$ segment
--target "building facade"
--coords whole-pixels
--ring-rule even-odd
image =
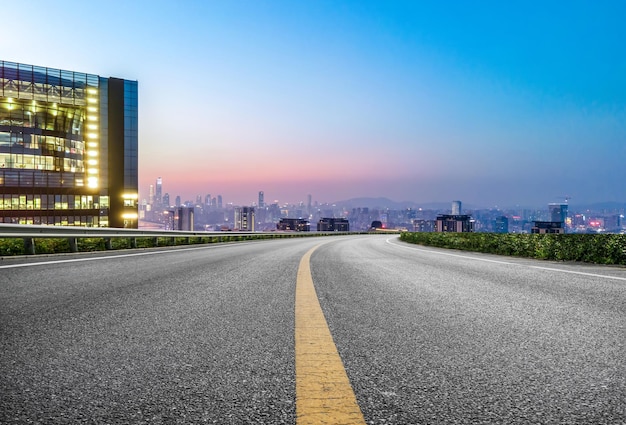
[[[551,221],[554,222],[558,222],[565,223],[567,218],[568,212],[568,204],[556,203],[551,203],[548,205]]]
[[[116,78],[104,78],[96,75],[9,62],[0,61],[0,222],[8,223],[102,227],[119,227],[136,228],[138,224],[138,100],[137,82]]]
[[[194,231],[194,207],[180,207],[172,211],[174,218],[174,223],[173,230],[188,231]]]
[[[286,231],[310,231],[310,225],[309,221],[305,219],[295,218],[281,218],[279,222],[276,226],[277,230]]]
[[[561,234],[566,233],[562,222],[558,221],[534,221],[534,224],[531,230],[531,234]]]
[[[439,215],[436,220],[435,231],[438,232],[474,232],[474,223],[469,215]]]
[[[317,231],[330,232],[334,231],[341,232],[346,232],[350,230],[349,223],[348,219],[342,218],[321,218],[317,224]]]
[[[509,221],[507,217],[505,216],[500,216],[495,218],[494,231],[496,233],[508,233],[509,231]]]
[[[236,207],[234,213],[234,230],[247,231],[255,231],[255,209],[252,207]]]

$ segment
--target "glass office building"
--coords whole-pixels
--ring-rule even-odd
[[[136,228],[138,223],[138,103],[137,82],[116,78],[105,78],[95,75],[36,66],[0,61],[0,222],[29,224]]]

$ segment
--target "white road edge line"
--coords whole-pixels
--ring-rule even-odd
[[[172,249],[160,251],[155,251],[125,254],[113,255],[98,257],[80,258],[61,260],[46,261],[30,263],[25,263],[9,265],[0,265],[0,269],[4,269],[45,265],[77,262],[94,261],[139,256],[163,254],[175,252],[195,250],[206,249],[216,249],[222,247],[235,245],[235,242],[216,245],[184,248]],[[249,244],[251,242],[237,242],[236,244],[239,245]]]
[[[494,260],[456,254],[436,251],[429,250],[411,246],[407,246],[394,243],[391,242],[392,239],[386,239],[387,243],[393,246],[403,248],[435,254],[460,258],[478,261],[507,265],[530,268],[548,271],[552,271],[573,274],[585,276],[603,278],[624,281],[626,281],[626,277],[621,277],[574,271],[538,266],[526,265],[510,262]]]

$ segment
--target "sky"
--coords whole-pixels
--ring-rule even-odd
[[[264,190],[266,202],[298,203],[311,194],[314,201],[330,203],[357,197],[385,197],[395,201],[446,202],[457,199],[480,207],[539,206],[571,197],[570,204],[609,201],[626,202],[626,64],[626,1],[515,2],[460,2],[303,0],[299,1],[116,1],[29,0],[27,10],[21,2],[3,3],[0,33],[0,59],[139,81],[139,184],[141,197],[147,197],[149,185],[162,176],[163,191],[186,200],[221,194],[225,202],[250,206]]]

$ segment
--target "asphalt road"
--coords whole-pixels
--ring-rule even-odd
[[[495,423],[626,424],[626,269],[536,261],[432,249],[401,243],[396,237],[367,235],[250,242],[182,248],[0,260],[0,423],[140,423],[295,424],[296,416],[294,349],[294,304],[296,276],[300,259],[311,247],[322,244],[311,256],[311,272],[320,303],[367,424]]]

